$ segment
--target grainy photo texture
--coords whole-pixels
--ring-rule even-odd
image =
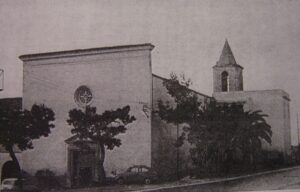
[[[0,0],[0,188],[1,192],[16,191],[46,192],[50,191],[67,192],[157,191],[161,192],[206,191],[300,191],[299,101],[300,85],[299,66],[300,58],[300,1],[294,0],[137,0],[90,0],[86,1],[72,0]]]

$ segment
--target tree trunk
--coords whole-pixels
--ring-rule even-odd
[[[105,154],[105,148],[103,144],[99,143],[98,145],[99,149],[99,156],[98,161],[99,159],[98,166],[98,175],[99,183],[101,184],[105,184],[106,176],[105,172],[104,167]]]
[[[105,150],[104,145],[99,142],[97,142],[96,147],[96,170],[97,176],[96,174],[97,180],[100,184],[105,184],[105,177],[106,179],[104,167],[103,165],[105,157]]]
[[[13,150],[13,146],[7,146],[6,149],[8,151],[11,158],[16,166],[18,170],[18,177],[20,184],[21,192],[23,188],[22,175],[21,169],[18,159],[16,157],[16,156]]]
[[[17,167],[19,171],[21,171],[19,162],[15,155],[14,150],[13,152],[13,147],[12,146],[8,146],[7,148],[6,146],[6,149],[9,153],[10,156]]]
[[[245,150],[247,151],[244,151],[243,157],[243,161],[244,167],[247,171],[248,170],[251,168],[251,156],[250,158],[251,154],[250,156],[251,152],[249,150]]]
[[[176,170],[177,180],[181,179],[180,178],[179,171],[179,146],[176,146]],[[176,141],[178,145],[179,133],[179,126],[177,123],[177,133],[176,138],[177,136]]]

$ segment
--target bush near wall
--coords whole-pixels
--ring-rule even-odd
[[[210,167],[196,166],[191,170],[191,176],[194,176],[198,178],[224,177],[236,176],[241,175],[264,171],[277,169],[286,167],[290,166],[289,162],[285,161],[283,152],[275,150],[271,151],[262,150],[261,152],[256,154],[255,159],[252,164],[245,162],[240,158],[235,158],[223,163],[216,167],[213,163]]]
[[[65,188],[62,186],[65,186],[65,176],[58,176],[52,171],[48,169],[41,169],[43,170],[38,170],[35,174],[35,176],[38,182],[38,187],[41,189],[58,189]]]

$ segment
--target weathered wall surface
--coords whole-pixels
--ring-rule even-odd
[[[161,100],[164,102],[168,102],[174,107],[175,103],[172,97],[168,94],[167,90],[164,86],[163,83],[166,79],[153,75],[153,104],[152,129],[152,165],[162,176],[167,177],[173,176],[176,174],[177,164],[177,150],[174,145],[176,141],[177,137],[177,126],[173,124],[169,124],[162,120],[157,113],[154,112],[158,110],[158,101]],[[190,155],[189,151],[191,146],[186,140],[184,145],[179,148],[179,171],[184,172],[188,170],[191,166],[191,162]],[[208,96],[194,92],[198,95],[199,100],[203,101],[211,98]],[[182,126],[179,126],[178,129],[179,130],[178,135],[180,136],[182,132]]]
[[[82,85],[86,85],[91,89],[93,96],[93,100],[91,106],[97,107],[97,112],[101,113],[106,110],[113,110],[126,105],[130,105],[131,109],[130,113],[135,116],[137,120],[129,126],[127,132],[119,136],[122,142],[122,146],[106,153],[105,166],[107,173],[114,171],[120,172],[135,164],[151,165],[151,114],[147,117],[143,111],[144,106],[151,107],[151,81],[152,77],[151,68],[151,51],[153,46],[149,44],[139,45],[118,47],[84,50],[76,50],[68,52],[53,53],[24,56],[20,57],[24,62],[23,108],[29,108],[36,103],[38,104],[43,103],[54,110],[56,116],[55,127],[49,137],[40,139],[34,142],[34,150],[27,151],[22,154],[23,163],[23,168],[29,172],[34,173],[40,169],[47,168],[54,171],[58,174],[64,174],[67,170],[67,145],[64,141],[72,136],[70,132],[71,128],[67,123],[69,109],[79,108],[74,99],[74,93],[77,88]]]
[[[232,102],[245,102],[244,109],[253,111],[256,110],[262,110],[262,113],[267,114],[266,121],[270,124],[273,133],[272,138],[272,144],[271,146],[266,143],[263,143],[263,147],[267,150],[277,150],[288,154],[291,146],[290,129],[289,103],[289,98],[288,94],[281,90],[264,90],[260,91],[248,91],[226,92],[216,92],[212,95],[217,101]]]

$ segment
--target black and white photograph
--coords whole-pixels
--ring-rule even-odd
[[[78,0],[0,0],[0,192],[126,192],[130,191],[153,192],[191,192],[272,191],[295,192],[300,191],[300,17],[300,0]]]

